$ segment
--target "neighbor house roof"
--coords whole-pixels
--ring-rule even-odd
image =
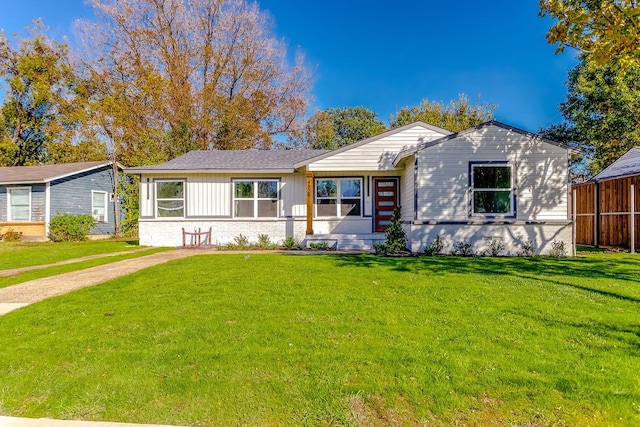
[[[412,155],[421,150],[465,135],[490,126],[495,126],[532,138],[538,139],[547,143],[564,148],[577,154],[580,151],[564,144],[544,138],[539,135],[511,126],[495,120],[491,120],[465,130],[455,133],[430,141],[419,144],[413,147],[400,151],[394,160],[394,165],[397,165],[403,159]]]
[[[326,153],[327,150],[294,149],[288,150],[269,150],[250,149],[246,150],[209,150],[205,151],[199,150],[189,152],[175,159],[158,165],[136,167],[124,169],[127,173],[134,174],[159,172],[166,173],[180,173],[185,171],[194,172],[260,172],[292,172],[296,170],[295,164],[310,158]]]
[[[602,171],[591,180],[595,181],[599,181],[612,178],[635,175],[640,175],[640,147],[633,147],[613,163]]]
[[[49,182],[66,177],[106,166],[111,165],[111,161],[95,161],[91,162],[86,162],[32,166],[0,167],[0,184],[20,184],[43,183]]]

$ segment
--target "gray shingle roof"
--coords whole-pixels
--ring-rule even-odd
[[[56,179],[61,178],[112,164],[108,161],[94,161],[92,162],[86,162],[33,166],[0,167],[0,184],[41,183],[49,182]]]
[[[156,172],[187,171],[246,171],[250,172],[261,171],[293,171],[296,163],[324,154],[328,150],[309,150],[305,149],[279,150],[266,150],[250,149],[248,150],[224,150],[192,151],[168,162],[156,165],[127,168],[126,172],[130,174]]]
[[[640,147],[633,147],[613,163],[593,178],[596,181],[624,176],[639,175],[640,173]]]

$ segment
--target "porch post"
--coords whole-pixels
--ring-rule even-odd
[[[306,171],[305,175],[306,177],[306,235],[314,235],[313,226],[313,205],[314,173],[311,171]]]

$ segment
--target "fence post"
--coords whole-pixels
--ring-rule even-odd
[[[572,254],[575,258],[577,252],[576,243],[576,233],[577,227],[576,229],[577,215],[577,191],[574,187],[572,194],[572,250]]]
[[[631,211],[630,234],[631,232],[630,241],[630,250],[631,254],[635,254],[635,238],[636,240],[635,231],[635,185],[631,183],[630,190],[631,192],[630,197]]]

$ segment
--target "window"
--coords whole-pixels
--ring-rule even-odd
[[[156,181],[156,213],[157,217],[184,217],[184,181]]]
[[[361,216],[361,179],[346,178],[344,179],[320,179],[316,180],[316,215],[319,217],[332,217]]]
[[[251,218],[278,218],[278,187],[279,182],[276,180],[239,180],[234,182],[234,217]]]
[[[31,187],[16,187],[14,188],[8,188],[8,194],[9,214],[8,221],[23,221],[27,222],[31,221]]]
[[[472,201],[471,206],[473,215],[502,216],[509,216],[514,214],[513,203],[513,170],[512,165],[504,164],[474,164],[471,169],[472,175],[471,189],[472,197]]]
[[[107,192],[96,191],[92,191],[92,205],[91,210],[93,218],[98,222],[107,223]]]

